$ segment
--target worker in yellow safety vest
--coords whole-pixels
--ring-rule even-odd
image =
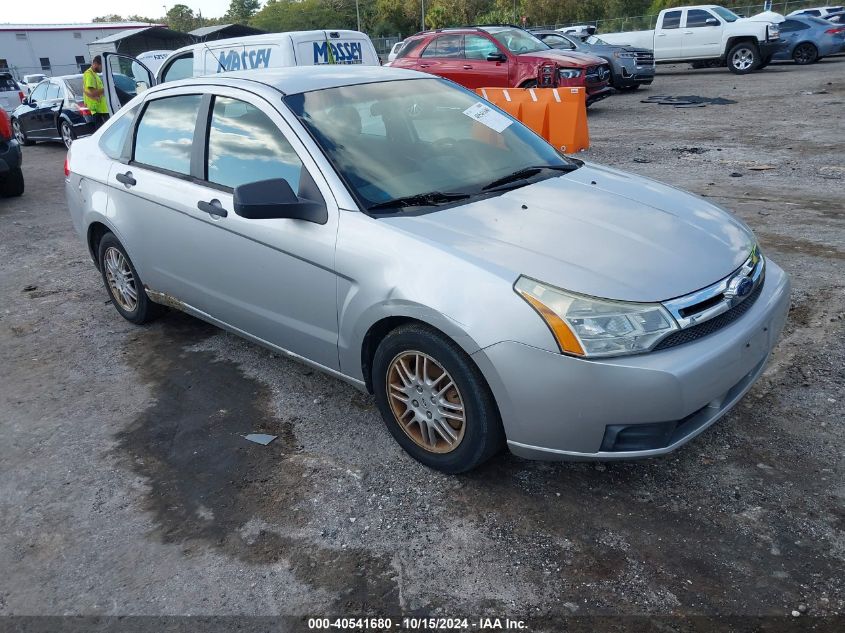
[[[85,106],[89,109],[94,119],[95,129],[100,127],[109,117],[107,103],[104,94],[104,88],[102,80],[99,73],[102,73],[102,59],[100,55],[96,55],[92,60],[91,66],[83,73],[83,97]]]

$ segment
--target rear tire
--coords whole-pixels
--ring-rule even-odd
[[[60,125],[60,134],[63,142],[67,149],[70,149],[73,142],[76,138],[73,128],[68,121],[63,120]]]
[[[735,74],[741,75],[750,73],[757,69],[761,61],[759,50],[755,44],[748,42],[740,42],[732,47],[729,52],[727,58],[727,64],[730,71]]]
[[[112,303],[119,314],[132,323],[140,325],[156,318],[164,312],[164,307],[154,303],[150,300],[145,291],[144,286],[123,246],[112,233],[108,232],[100,238],[98,253],[98,260],[103,281]]]
[[[21,145],[26,146],[30,146],[34,144],[34,141],[29,140],[24,132],[20,126],[18,119],[13,119],[12,122],[13,133],[16,139]]]
[[[478,466],[496,454],[504,445],[504,434],[498,410],[491,392],[479,369],[468,355],[453,341],[435,329],[419,324],[408,324],[393,330],[379,344],[372,363],[372,381],[376,402],[389,431],[406,452],[426,466],[450,474],[465,472]]]
[[[24,179],[21,167],[19,167],[9,171],[4,177],[0,178],[0,197],[16,197],[21,196],[24,192]]]
[[[793,49],[792,58],[795,63],[799,65],[808,65],[817,62],[819,58],[817,46],[809,42],[805,42],[800,44],[799,44]]]

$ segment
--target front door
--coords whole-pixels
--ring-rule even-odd
[[[461,84],[472,89],[487,87],[510,87],[509,78],[509,56],[501,51],[494,41],[484,36],[467,34],[465,38],[464,48],[465,52],[465,64]],[[492,55],[504,55],[504,61],[493,61],[487,59]]]
[[[134,160],[112,175],[115,191],[127,186],[116,179],[118,173],[133,172],[129,195],[143,201],[128,211],[135,213],[133,232],[142,243],[138,256],[129,251],[147,285],[211,317],[219,323],[334,369],[338,367],[337,338],[336,277],[333,267],[338,211],[325,185],[317,186],[310,176],[318,173],[313,161],[272,106],[257,96],[246,97],[233,90],[218,87],[215,94],[191,94],[187,87],[184,94],[151,100],[143,112],[136,130]],[[300,194],[307,188],[307,197],[322,196],[328,207],[327,224],[287,219],[254,220],[237,216],[233,206],[233,189],[240,184],[282,177]]]
[[[721,23],[713,13],[703,9],[687,9],[685,26],[682,30],[684,34],[683,45],[683,54],[685,58],[697,58],[718,57],[721,53]],[[716,24],[712,24],[712,20],[716,20]],[[710,20],[711,24],[706,23]]]
[[[105,95],[109,111],[112,115],[134,97],[156,84],[155,75],[142,63],[133,57],[112,53],[103,53],[103,78]]]
[[[662,21],[655,30],[654,41],[654,47],[655,59],[675,59],[683,57],[683,33],[680,27],[683,10],[679,9],[665,12]]]
[[[467,62],[464,58],[463,47],[463,35],[457,34],[449,34],[436,37],[421,53],[418,65],[419,70],[440,76],[451,80],[466,86],[464,75],[466,72]]]

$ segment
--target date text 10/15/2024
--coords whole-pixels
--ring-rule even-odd
[[[361,618],[341,618],[308,618],[308,628],[312,630],[345,630],[362,631],[371,630],[376,631],[401,630],[435,631],[462,631],[471,630],[484,631],[505,630],[529,630],[525,620],[506,618],[491,617],[473,618],[427,617],[405,617],[397,619],[373,617]]]

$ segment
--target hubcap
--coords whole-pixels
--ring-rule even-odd
[[[73,141],[72,133],[70,127],[67,123],[63,123],[61,127],[62,138],[67,148],[70,148]]]
[[[733,56],[732,60],[733,66],[739,70],[747,70],[753,65],[754,59],[754,54],[752,50],[747,48],[743,48],[736,51]]]
[[[118,304],[122,308],[128,312],[134,311],[138,303],[138,296],[134,276],[127,260],[119,250],[110,246],[106,251],[104,258],[105,273],[112,297]]]
[[[387,396],[396,422],[417,445],[432,453],[449,453],[458,447],[463,438],[466,425],[464,404],[457,386],[449,374],[441,364],[426,354],[416,351],[399,353],[390,363],[387,374]]]
[[[15,137],[18,142],[22,144],[25,140],[19,123],[16,119],[13,124],[13,132]]]
[[[809,46],[805,45],[800,45],[795,51],[795,60],[800,64],[804,64],[809,63],[812,59],[813,55],[813,51]]]

